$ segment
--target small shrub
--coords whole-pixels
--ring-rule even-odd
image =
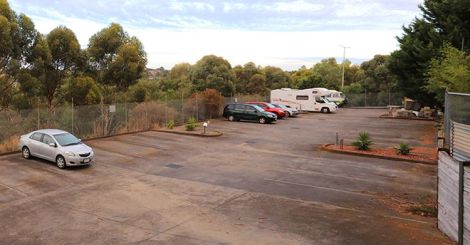
[[[398,147],[396,148],[397,154],[402,155],[409,155],[411,152],[412,148],[410,148],[409,144],[404,143],[400,143]]]
[[[175,121],[173,120],[168,120],[170,121],[167,121],[165,126],[167,127],[165,128],[172,129],[175,127]]]
[[[196,118],[192,117],[190,117],[187,122],[186,125],[186,131],[194,131],[197,125],[197,121]]]
[[[361,132],[355,142],[353,142],[353,146],[356,146],[358,150],[362,150],[365,151],[370,150],[370,147],[373,143],[370,138],[369,134],[366,132]]]

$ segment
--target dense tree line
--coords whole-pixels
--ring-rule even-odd
[[[33,107],[40,103],[52,109],[59,104],[72,102],[77,105],[131,101],[141,102],[148,100],[169,100],[185,98],[208,89],[215,89],[227,97],[242,94],[268,95],[270,90],[285,87],[300,89],[318,87],[341,90],[343,66],[344,68],[345,86],[343,90],[346,94],[403,92],[407,96],[420,100],[423,104],[434,105],[442,104],[444,91],[470,92],[470,59],[466,52],[470,47],[470,2],[462,0],[425,0],[421,8],[423,15],[404,28],[404,35],[398,38],[401,48],[390,55],[378,55],[358,66],[346,60],[343,65],[334,58],[327,58],[309,67],[304,66],[297,70],[288,72],[273,66],[262,67],[251,62],[233,67],[226,59],[213,55],[203,57],[193,65],[186,63],[177,64],[169,71],[158,69],[158,77],[145,76],[147,59],[142,43],[135,37],[130,36],[119,24],[113,23],[92,36],[87,47],[82,49],[73,31],[64,26],[59,26],[47,34],[41,34],[35,29],[34,24],[26,15],[14,13],[6,0],[0,0],[0,109],[25,109]]]
[[[38,32],[30,18],[23,14],[18,14],[13,11],[6,0],[0,0],[0,109],[12,108],[21,109],[33,107],[37,103],[44,103],[51,109],[64,102],[73,100],[75,104],[97,103],[101,100],[110,101],[134,84],[141,78],[147,62],[145,53],[141,42],[135,37],[130,37],[119,24],[114,23],[92,36],[87,49],[82,49],[73,31],[64,26],[60,26],[45,35]]]
[[[325,87],[332,89],[340,90],[342,81],[342,64],[336,62],[335,58],[325,59],[309,68],[304,66],[297,70],[288,72],[277,67],[269,66],[263,67],[251,62],[242,65],[238,65],[232,68],[229,62],[225,58],[209,55],[204,57],[194,65],[186,63],[177,64],[163,77],[154,78],[150,76],[142,79],[136,84],[130,87],[128,94],[130,99],[136,101],[169,99],[173,100],[188,96],[195,92],[199,92],[209,88],[219,90],[223,96],[228,97],[243,94],[269,95],[271,89],[290,88],[303,89],[317,87]],[[390,92],[395,89],[396,79],[387,68],[389,56],[377,55],[372,60],[365,62],[361,65],[355,65],[346,60],[344,65],[345,71],[345,84],[344,91],[348,93],[361,93],[368,92],[373,93]]]

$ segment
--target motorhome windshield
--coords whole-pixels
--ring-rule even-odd
[[[325,97],[322,97],[323,101],[326,103],[332,103],[332,101]]]

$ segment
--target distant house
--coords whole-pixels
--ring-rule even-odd
[[[153,80],[160,80],[165,78],[169,74],[169,70],[167,70],[163,67],[162,67],[154,69],[148,68],[147,67],[146,73],[148,79]]]

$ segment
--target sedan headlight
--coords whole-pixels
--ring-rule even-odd
[[[65,155],[72,157],[75,157],[77,155],[75,153],[71,152],[65,152]]]

